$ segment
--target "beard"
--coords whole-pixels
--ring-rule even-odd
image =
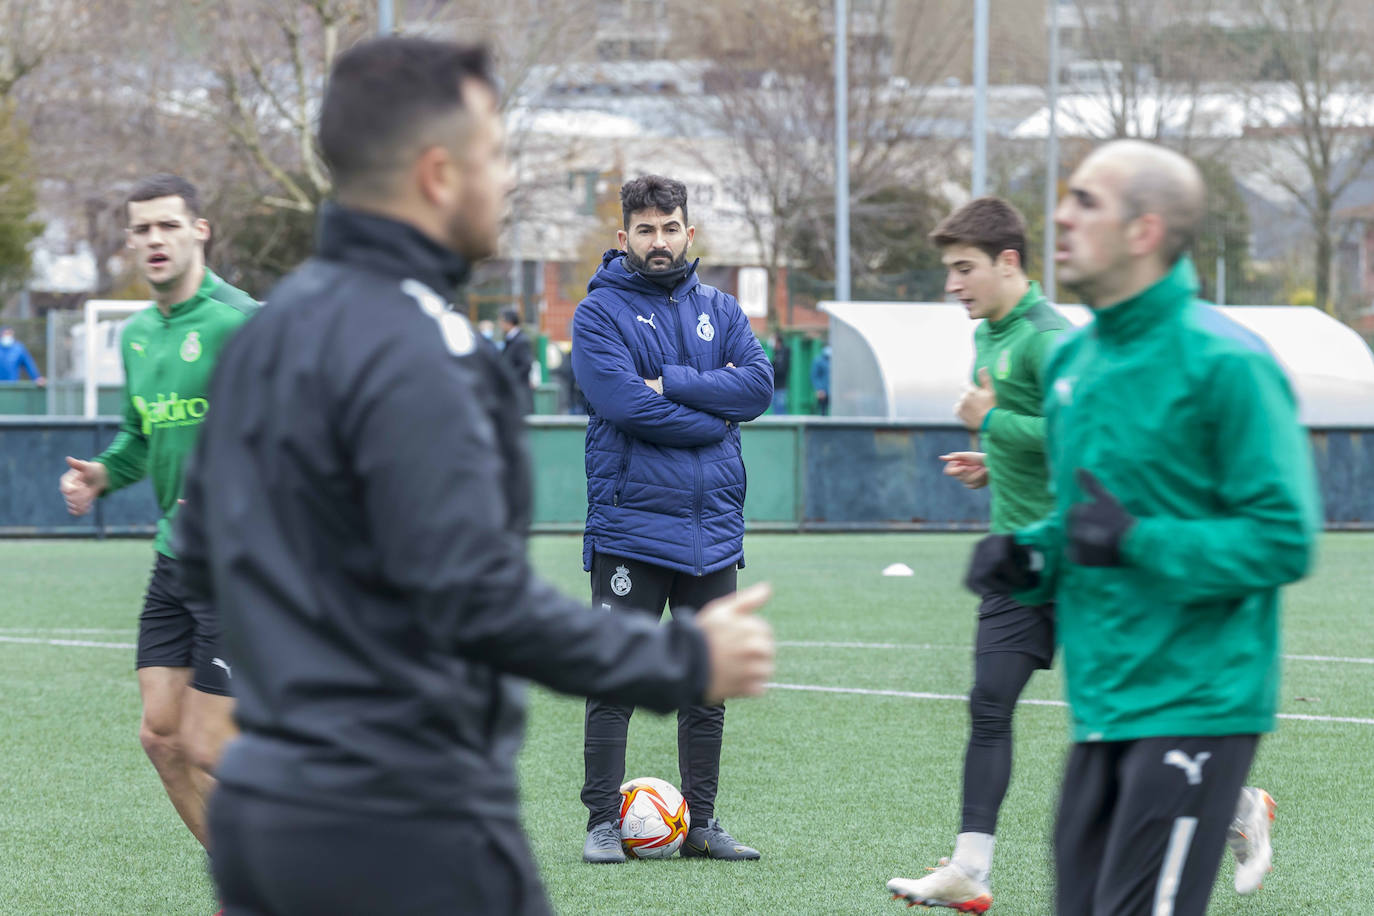
[[[658,262],[651,266],[650,261],[642,258],[636,253],[627,247],[625,258],[627,264],[632,270],[646,275],[670,273],[681,269],[686,263],[687,252],[685,248],[680,255],[669,259],[668,263]]]

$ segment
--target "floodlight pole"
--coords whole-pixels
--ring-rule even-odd
[[[986,192],[987,152],[986,148],[987,136],[988,46],[989,12],[988,0],[975,0],[974,31],[974,81],[975,85],[973,125],[972,197],[982,197]]]
[[[835,299],[840,302],[851,299],[848,152],[847,82],[847,0],[835,0],[835,43],[834,58],[835,80],[835,142],[836,146],[835,173]]]
[[[1048,111],[1044,215],[1044,232],[1042,284],[1044,294],[1052,303],[1056,298],[1055,255],[1057,246],[1056,227],[1053,215],[1057,207],[1059,162],[1057,128],[1057,103],[1059,72],[1059,0],[1049,0],[1049,66],[1047,95]]]
[[[391,34],[394,30],[394,13],[393,0],[378,0],[378,34],[383,36]]]

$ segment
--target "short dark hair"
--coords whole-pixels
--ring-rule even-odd
[[[464,85],[473,80],[495,90],[495,81],[490,71],[489,57],[486,47],[407,37],[384,37],[363,42],[341,55],[333,65],[322,105],[318,133],[319,149],[337,189],[367,183],[391,174],[404,165],[403,156],[425,140],[425,131],[432,123],[464,109]]]
[[[125,200],[125,216],[127,221],[129,214],[128,203],[142,202],[166,197],[177,196],[182,198],[188,211],[193,219],[198,219],[201,214],[201,204],[197,188],[186,179],[172,173],[159,173],[140,179],[133,187]]]
[[[521,316],[519,310],[514,307],[508,306],[501,309],[500,314],[500,319],[508,324],[517,325],[521,324]]]
[[[1028,265],[1025,221],[1019,211],[1004,199],[992,195],[974,199],[952,213],[939,223],[929,236],[932,242],[941,249],[955,245],[968,245],[978,248],[995,261],[1002,251],[1011,250],[1018,254],[1023,272]]]
[[[652,209],[669,215],[680,206],[684,223],[688,221],[687,189],[684,183],[659,175],[651,174],[636,178],[622,185],[620,192],[624,228],[628,230],[630,218],[633,213]]]

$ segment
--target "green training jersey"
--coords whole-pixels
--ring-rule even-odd
[[[1118,741],[1150,737],[1260,733],[1275,728],[1280,666],[1278,588],[1306,574],[1322,519],[1308,435],[1298,423],[1296,400],[1283,372],[1263,341],[1199,299],[1191,263],[1185,258],[1162,280],[1128,300],[1098,311],[1090,324],[1066,336],[1045,370],[1049,460],[1056,499],[1054,514],[1017,534],[1018,540],[1042,551],[1041,585],[1017,599],[1034,604],[1053,598],[1075,741]],[[1093,473],[1136,520],[1121,542],[1121,566],[1079,566],[1068,559],[1066,521],[1073,506],[1088,499],[1075,477],[1080,467]]]
[[[1053,508],[1045,456],[1045,422],[1043,416],[1043,366],[1059,335],[1070,326],[1066,319],[1046,301],[1038,283],[1033,283],[1012,311],[998,321],[986,320],[975,331],[974,385],[978,384],[979,370],[986,368],[992,380],[998,405],[985,418],[980,435],[989,471],[991,494],[990,530],[994,533],[1010,533],[1048,515]]]
[[[121,335],[121,355],[125,373],[124,419],[111,445],[95,459],[107,467],[110,492],[129,485],[150,476],[160,511],[154,549],[171,558],[171,521],[182,493],[184,465],[196,442],[199,427],[209,407],[208,393],[211,374],[222,346],[259,306],[256,301],[206,268],[201,285],[190,299],[172,306],[167,316],[155,305],[135,314],[126,324]]]

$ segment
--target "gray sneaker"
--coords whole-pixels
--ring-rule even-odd
[[[760,858],[760,854],[757,850],[739,843],[719,823],[715,818],[710,818],[704,824],[691,826],[679,854],[685,858],[701,857],[714,859],[735,861],[744,860],[756,860]]]
[[[583,857],[584,862],[600,864],[623,863],[627,859],[622,847],[619,828],[610,820],[598,824],[589,830],[584,844]]]

